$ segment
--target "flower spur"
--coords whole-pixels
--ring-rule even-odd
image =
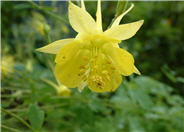
[[[124,15],[128,13],[133,7],[133,3],[128,10],[127,10],[118,17],[114,21],[110,28],[105,31],[102,30],[101,0],[98,0],[96,16],[96,22],[86,10],[83,0],[81,0],[81,8],[75,5],[69,1],[69,5],[68,9],[69,15],[69,21],[72,27],[78,34],[75,38],[64,39],[56,41],[44,47],[38,49],[38,51],[47,53],[56,54],[55,62],[56,64],[54,73],[57,79],[63,84],[70,88],[77,88],[81,90],[88,85],[88,88],[94,92],[112,92],[118,88],[122,81],[122,76],[128,76],[134,73],[140,74],[140,73],[134,64],[134,58],[130,53],[123,49],[119,48],[119,43],[123,40],[129,39],[136,34],[136,33],[143,24],[143,20],[137,21],[132,23],[124,24],[119,24]]]

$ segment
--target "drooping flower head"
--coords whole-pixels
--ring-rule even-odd
[[[135,34],[143,24],[143,20],[137,21],[132,23],[124,24],[119,24],[124,15],[130,11],[133,7],[133,5],[126,11],[122,14],[115,20],[110,28],[103,32],[102,25],[101,4],[101,0],[98,0],[96,17],[96,21],[92,18],[90,14],[85,10],[85,6],[83,0],[81,0],[81,8],[75,5],[71,2],[69,2],[68,12],[69,14],[69,20],[72,27],[78,34],[75,38],[65,39],[56,41],[42,48],[38,49],[38,51],[47,53],[56,54],[55,64],[56,62],[55,71],[55,75],[58,80],[63,84],[70,88],[74,88],[78,87],[79,90],[82,90],[88,84],[88,88],[95,92],[110,92],[116,90],[123,80],[121,75],[128,76],[134,73],[141,74],[134,65],[134,59],[132,55],[123,49],[119,48],[118,44],[122,41],[130,38],[135,35]]]

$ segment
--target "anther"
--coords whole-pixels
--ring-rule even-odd
[[[84,74],[85,74],[86,70],[85,72],[85,69],[82,69],[79,71],[80,73],[79,72],[80,76]]]
[[[82,78],[82,80],[86,81],[87,79],[85,75],[83,75]]]
[[[109,61],[107,61],[107,64],[111,64],[111,62]]]
[[[95,64],[94,69],[98,69],[98,66],[96,65]]]
[[[106,77],[109,82],[110,80],[110,76],[107,75]]]
[[[103,75],[108,75],[108,71],[104,70],[102,72]]]
[[[91,59],[91,63],[94,63],[94,59]]]
[[[115,67],[111,67],[112,70],[116,70],[116,68]]]
[[[82,69],[86,69],[86,66],[82,65],[78,68]]]
[[[83,56],[83,60],[87,61],[89,58],[87,56]]]

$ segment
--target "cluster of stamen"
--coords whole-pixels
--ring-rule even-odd
[[[102,88],[104,85],[105,84],[101,76],[97,75],[93,75],[90,79],[92,80],[92,84],[93,82],[97,87]]]
[[[88,66],[87,65],[83,65],[79,67],[80,71],[79,70],[78,76],[82,77],[81,78],[84,82],[87,81],[87,77],[86,73]]]
[[[111,80],[109,71],[107,70],[115,70],[114,66],[113,68],[111,60],[107,59],[103,52],[102,51],[102,46],[107,42],[102,40],[104,39],[100,39],[97,37],[96,39],[90,40],[86,42],[85,49],[88,49],[90,52],[91,53],[90,56],[82,56],[83,60],[88,62],[87,65],[82,65],[78,68],[80,68],[80,72],[79,75],[83,81],[87,81],[85,80],[89,79],[90,86],[91,85],[95,86],[101,89],[106,88],[104,87],[107,82]],[[86,71],[88,71],[88,72],[86,75]],[[90,75],[88,79],[88,74]],[[108,64],[110,66],[107,66]],[[108,69],[107,68],[105,67],[108,67]]]
[[[105,70],[101,72],[103,73],[102,74],[107,81],[110,81],[111,80],[109,74],[109,72]]]

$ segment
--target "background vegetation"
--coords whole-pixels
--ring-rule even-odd
[[[68,22],[67,13],[67,7],[68,3],[64,1],[42,2],[10,2],[1,2],[1,11],[2,15],[1,20],[2,68],[1,66],[2,73],[1,104],[2,112],[1,119],[3,132],[98,132],[184,132],[184,58],[184,2],[134,2],[135,8],[127,15],[123,19],[122,23],[132,22],[137,20],[144,19],[145,23],[139,32],[132,38],[123,42],[120,46],[126,49],[134,55],[136,62],[136,66],[141,70],[142,76],[133,75],[125,78],[118,90],[113,93],[106,93],[100,94],[94,93],[86,88],[80,93],[75,88],[68,92],[59,91],[52,85],[57,84],[52,71],[54,64],[54,56],[36,52],[35,49],[59,39],[73,37],[77,34],[71,28]],[[107,28],[114,16],[117,2],[102,2],[103,22],[104,29]],[[86,2],[87,9],[95,18],[96,6],[96,2]]]

